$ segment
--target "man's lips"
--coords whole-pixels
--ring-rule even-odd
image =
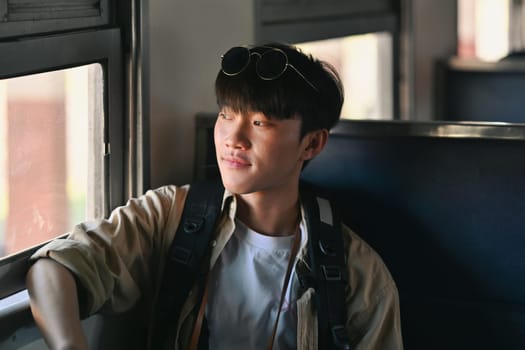
[[[242,157],[236,156],[222,156],[221,159],[224,164],[229,167],[234,168],[242,168],[251,166],[251,163],[246,159]]]

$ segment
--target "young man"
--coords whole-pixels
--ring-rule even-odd
[[[187,349],[202,330],[211,349],[316,349],[318,344],[313,288],[301,294],[295,268],[309,268],[307,253],[308,230],[303,216],[299,190],[299,178],[303,165],[322,151],[328,137],[328,131],[338,120],[343,100],[342,87],[335,71],[327,65],[287,45],[273,44],[251,48],[235,47],[223,55],[221,68],[216,79],[216,94],[220,110],[214,132],[217,159],[225,191],[221,216],[210,249],[208,276],[204,283],[196,283],[182,308],[179,319],[163,342],[168,349]],[[77,225],[67,239],[52,242],[33,255],[35,262],[28,274],[28,286],[33,314],[49,346],[54,349],[86,349],[87,345],[80,326],[80,317],[104,310],[123,311],[130,309],[140,300],[147,310],[155,310],[169,248],[180,221],[188,187],[166,186],[146,193],[115,210],[108,219]],[[369,246],[347,228],[343,228],[349,278],[345,299],[347,319],[345,325],[352,349],[402,349],[397,289],[393,280],[380,258]],[[155,313],[151,311],[147,318],[154,324]],[[159,339],[150,339],[150,345]]]

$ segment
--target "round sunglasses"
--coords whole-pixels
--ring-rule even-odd
[[[252,56],[255,55],[258,59],[255,66],[256,73],[259,78],[263,80],[274,80],[278,78],[286,71],[288,67],[292,68],[305,82],[317,92],[319,91],[303,74],[288,61],[288,57],[284,51],[278,48],[269,47],[265,52],[261,53],[253,51],[246,47],[233,47],[226,52],[222,57],[221,68],[224,75],[233,76],[240,74],[249,64]]]

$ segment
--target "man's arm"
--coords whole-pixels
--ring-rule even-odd
[[[50,349],[66,350],[88,349],[87,341],[82,329],[80,319],[76,282],[71,272],[61,265],[50,259],[44,258],[36,261],[30,269],[27,275],[27,287],[29,292],[31,309],[34,319]]]

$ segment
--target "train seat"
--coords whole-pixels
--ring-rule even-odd
[[[304,169],[302,179],[337,201],[343,213],[344,221],[380,253],[391,271],[400,291],[403,334],[406,349],[525,349],[525,125],[487,124],[341,121],[333,132],[325,150]]]

